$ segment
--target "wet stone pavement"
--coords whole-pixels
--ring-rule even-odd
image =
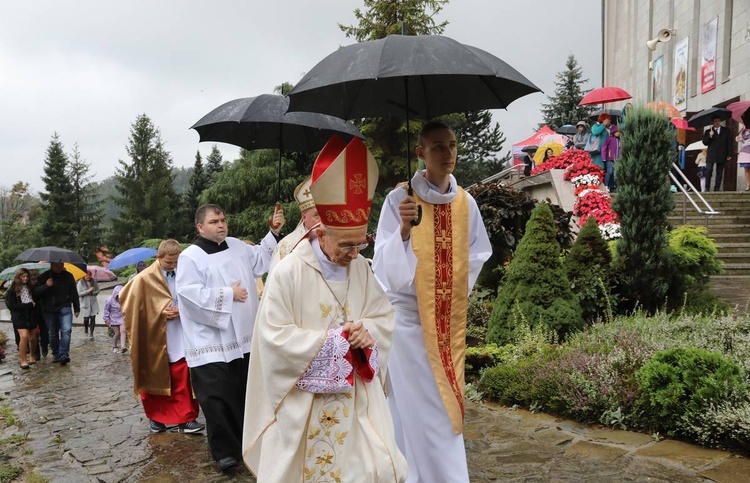
[[[12,329],[10,323],[0,323],[0,330],[9,335],[11,340],[6,360],[0,364],[0,405],[10,404],[23,427],[0,425],[0,440],[18,434],[28,434],[28,443],[12,452],[10,463],[30,469],[52,482],[254,482],[252,475],[243,466],[227,476],[215,471],[203,436],[172,433],[151,434],[140,404],[132,395],[132,380],[128,354],[112,354],[105,327],[97,327],[94,340],[83,339],[83,327],[74,325],[70,365],[60,366],[51,362],[51,354],[27,371],[18,367],[18,354],[12,343]],[[541,414],[484,404],[471,403],[467,406],[465,435],[471,482],[677,482],[706,482],[737,483],[750,481],[750,461],[732,454],[669,440],[656,441],[650,435],[591,427]],[[0,455],[2,463],[8,455]],[[9,448],[0,445],[0,452]]]

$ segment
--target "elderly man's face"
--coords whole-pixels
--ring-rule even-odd
[[[317,208],[312,208],[303,212],[301,217],[305,230],[310,230],[314,226],[320,222],[320,217]]]

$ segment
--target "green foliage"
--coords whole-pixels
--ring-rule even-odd
[[[482,392],[487,399],[511,406],[516,404],[527,405],[532,401],[533,387],[533,381],[530,369],[534,362],[531,358],[515,364],[504,363],[483,371],[477,388]]]
[[[183,240],[192,239],[195,232],[195,213],[199,205],[200,198],[204,191],[210,186],[211,180],[210,174],[204,167],[201,155],[197,150],[193,168],[189,183],[189,190],[185,193],[181,211],[182,213],[183,225],[181,232],[185,236]]]
[[[43,246],[41,231],[42,213],[39,201],[29,192],[29,183],[17,182],[10,188],[0,187],[0,267],[12,266],[18,263],[14,258],[28,247]]]
[[[720,274],[722,270],[723,263],[717,258],[718,250],[713,240],[709,238],[707,228],[698,226],[684,225],[669,232],[669,249],[670,263],[673,273],[669,294],[671,306],[679,305],[686,293],[688,301],[693,299],[695,295],[706,290],[710,276]]]
[[[179,217],[174,217],[179,207],[179,200],[173,188],[172,160],[170,155],[164,148],[160,133],[146,114],[138,115],[131,127],[131,133],[127,150],[130,160],[126,162],[121,160],[115,176],[118,194],[114,199],[121,209],[120,216],[112,221],[111,248],[118,250],[130,247],[144,239],[157,237],[162,238],[178,237]]]
[[[216,174],[223,171],[224,165],[222,154],[219,150],[216,145],[213,145],[211,151],[207,157],[205,165],[207,175],[209,179],[209,184],[211,184]]]
[[[345,33],[346,37],[354,37],[359,42],[380,39],[392,34],[402,34],[402,22],[406,23],[409,35],[427,35],[442,34],[449,22],[445,21],[438,23],[435,18],[449,0],[403,0],[396,2],[385,2],[377,0],[364,0],[364,10],[355,7],[354,14],[359,25],[353,26],[346,26],[339,23],[339,28]]]
[[[713,405],[718,405],[726,401],[739,401],[747,395],[747,385],[744,373],[740,367],[719,353],[695,348],[675,348],[656,353],[637,373],[641,393],[636,405],[636,416],[643,426],[666,429],[670,435],[690,435],[689,425],[685,425]]]
[[[586,93],[581,87],[589,80],[582,78],[582,70],[573,54],[569,54],[566,63],[566,70],[556,74],[555,91],[554,96],[547,96],[549,103],[542,104],[542,112],[544,121],[551,129],[556,129],[565,124],[575,124],[579,121],[587,119],[595,109],[590,106],[580,106],[579,103]]]
[[[621,222],[621,237],[617,245],[618,253],[616,267],[618,272],[619,290],[626,309],[631,309],[638,305],[651,313],[663,304],[669,286],[671,269],[667,252],[667,219],[675,204],[666,181],[673,160],[672,147],[675,135],[667,118],[646,108],[633,108],[628,116],[628,122],[622,129],[622,157],[615,166],[619,191],[613,201],[613,207],[618,214]]]
[[[74,249],[83,254],[85,259],[88,260],[89,254],[92,249],[101,246],[103,233],[101,227],[103,215],[103,210],[90,174],[90,164],[83,160],[79,151],[77,143],[75,144],[70,159],[68,171],[71,187],[73,218],[75,229],[74,234],[77,234]]]
[[[484,344],[486,339],[487,325],[492,309],[492,301],[490,298],[491,292],[487,290],[474,289],[468,299],[467,318],[467,330],[466,337],[468,346],[474,346]]]
[[[489,177],[501,171],[512,157],[510,153],[499,156],[506,139],[497,122],[492,125],[492,115],[489,110],[463,113],[463,122],[455,127],[455,131],[459,147],[455,175],[461,182],[465,186],[471,185]]]
[[[556,232],[552,211],[548,205],[542,203],[534,209],[526,228],[526,232],[519,244],[516,255],[508,268],[505,284],[499,289],[489,324],[488,341],[503,344],[513,340],[513,331],[523,320],[532,327],[540,325],[552,330],[562,338],[570,332],[581,328],[583,324],[580,305],[571,292],[570,285],[560,260],[561,250],[556,238]]]
[[[602,236],[594,217],[589,217],[587,221],[582,228],[574,244],[566,257],[564,262],[565,270],[573,292],[578,299],[581,306],[584,320],[590,323],[602,318],[606,315],[609,290],[611,263],[611,255],[607,243]]]
[[[502,350],[495,344],[488,344],[488,345],[469,347],[466,348],[465,356],[466,370],[467,376],[476,375],[484,369],[495,365],[499,363],[502,357]]]
[[[709,290],[702,290],[700,291],[692,291],[685,294],[684,303],[680,311],[683,314],[689,315],[710,316],[724,316],[730,314],[732,310],[731,306],[722,300],[714,293]]]
[[[3,483],[10,482],[14,480],[24,472],[24,468],[10,464],[4,463],[0,463],[0,482]]]
[[[75,249],[75,239],[78,228],[75,223],[75,214],[73,194],[73,188],[69,176],[69,161],[58,134],[54,133],[48,147],[45,160],[43,181],[46,189],[39,194],[42,200],[42,233],[45,244],[70,249]]]

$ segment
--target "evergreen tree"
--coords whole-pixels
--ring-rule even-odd
[[[101,224],[103,216],[103,209],[100,205],[94,184],[92,182],[92,177],[89,173],[90,165],[81,158],[80,151],[76,143],[71,154],[68,176],[72,187],[73,209],[74,222],[77,229],[77,236],[75,248],[79,252],[86,246],[85,259],[88,255],[88,251],[95,248],[101,244]]]
[[[69,161],[58,134],[54,133],[47,150],[44,168],[44,175],[42,179],[45,185],[45,191],[41,192],[40,196],[43,202],[42,207],[42,233],[45,244],[71,249],[75,249],[75,244],[77,232],[74,215],[75,211],[72,185],[68,176],[69,172]]]
[[[10,189],[0,186],[0,266],[5,267],[17,264],[15,257],[27,248],[34,246],[40,246],[44,244],[41,234],[41,207],[38,199],[31,194],[28,183],[17,182]]]
[[[213,145],[210,154],[206,157],[205,169],[207,178],[209,185],[213,182],[214,177],[216,173],[220,173],[223,169],[223,158],[221,153],[216,145]]]
[[[595,109],[590,106],[582,106],[578,104],[587,92],[581,89],[588,79],[582,79],[582,68],[578,66],[575,56],[571,54],[567,59],[565,71],[559,72],[556,76],[554,96],[547,96],[550,102],[542,105],[543,122],[554,130],[565,124],[575,124],[579,121],[587,119]]]
[[[436,17],[448,0],[400,0],[396,2],[377,0],[364,0],[364,9],[356,8],[354,13],[358,23],[352,26],[338,25],[347,37],[352,37],[360,42],[383,38],[390,34],[401,34],[402,22],[406,23],[408,35],[442,34],[448,22],[437,22]],[[367,118],[355,123],[360,130],[366,137],[366,142],[373,155],[379,161],[380,173],[379,192],[385,192],[397,183],[411,177],[414,173],[407,173],[407,161],[406,124],[404,120],[393,117],[388,118]],[[418,132],[422,127],[422,122],[411,120],[409,128],[410,137],[409,146],[412,151],[412,158]],[[414,162],[411,169],[417,166]]]
[[[524,323],[532,328],[540,325],[555,332],[562,338],[568,333],[583,326],[583,322],[580,305],[573,293],[560,259],[561,249],[556,237],[556,227],[552,211],[545,202],[535,208],[520,242],[515,256],[507,270],[506,282],[499,290],[489,322],[487,341],[502,344],[513,342],[516,327]]]
[[[283,82],[282,84],[275,86],[273,92],[276,94],[285,96],[289,94],[294,87],[294,85],[288,82]]]
[[[188,191],[184,194],[183,212],[184,228],[180,231],[190,237],[195,231],[195,213],[200,203],[200,198],[203,193],[210,185],[208,174],[204,168],[201,155],[197,150],[192,173],[190,179]]]
[[[607,312],[607,300],[610,294],[609,287],[611,283],[611,267],[612,257],[607,243],[604,239],[594,217],[590,216],[582,228],[574,244],[565,259],[565,270],[573,292],[578,299],[582,310],[584,320],[590,324],[605,317]]]
[[[177,236],[175,229],[179,199],[175,193],[173,186],[172,161],[170,155],[164,148],[159,131],[146,114],[138,116],[132,125],[127,152],[130,158],[128,162],[120,160],[115,177],[118,194],[114,199],[121,209],[119,218],[113,220],[112,229],[112,248],[121,249],[133,246],[145,239],[156,238],[167,238]]]
[[[464,113],[464,122],[455,128],[459,149],[455,175],[459,180],[461,185],[468,186],[499,172],[511,158],[510,152],[501,157],[500,153],[506,140],[497,122],[493,127],[491,111],[486,110]]]
[[[663,304],[669,287],[669,263],[667,251],[668,239],[667,231],[669,214],[673,211],[674,201],[668,181],[668,176],[673,160],[674,131],[670,127],[669,120],[660,114],[644,108],[634,108],[628,115],[627,122],[621,129],[621,158],[615,166],[618,189],[612,205],[619,216],[621,224],[621,237],[617,244],[617,261],[616,266],[620,280],[619,290],[624,302],[631,308],[638,304],[648,311],[653,311]]]

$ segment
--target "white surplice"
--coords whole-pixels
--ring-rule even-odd
[[[300,221],[293,231],[287,235],[281,240],[278,243],[272,255],[269,272],[273,269],[278,262],[291,252],[298,242],[303,238],[306,233],[307,232],[301,219]]]
[[[360,255],[348,268],[336,266],[326,259],[315,240],[304,239],[269,274],[258,314],[250,359],[243,440],[243,457],[246,464],[261,482],[284,482],[330,481],[357,483],[374,482],[403,482],[406,477],[406,461],[396,445],[393,425],[384,392],[385,368],[393,335],[394,310],[374,277],[367,261]],[[368,384],[356,374],[352,392],[332,394],[316,394],[300,389],[296,383],[304,375],[326,340],[328,329],[337,327],[345,320],[362,321],[377,343],[381,362],[379,374]]]
[[[412,250],[410,240],[401,241],[399,205],[407,193],[405,187],[398,187],[389,193],[382,208],[378,225],[373,266],[377,278],[396,309],[396,329],[388,366],[390,383],[389,402],[394,419],[397,423],[396,434],[399,447],[406,454],[409,470],[408,482],[469,482],[463,434],[456,434],[441,397],[427,356],[419,314],[414,278],[418,261]],[[492,250],[476,201],[467,193],[469,201],[469,294],[485,261],[490,257]],[[424,171],[418,171],[412,179],[412,189],[424,201],[433,204],[448,204],[459,194],[455,178],[451,174],[449,190],[443,194],[424,177]]]
[[[256,291],[256,278],[267,272],[276,241],[270,231],[259,245],[249,245],[238,239],[229,237],[225,240],[229,248],[210,255],[196,245],[191,245],[179,255],[176,283],[185,348],[186,360],[189,368],[215,362],[229,362],[250,352],[254,322],[259,302],[256,296],[248,296],[244,303],[234,302],[232,285],[238,281],[252,294]]]

